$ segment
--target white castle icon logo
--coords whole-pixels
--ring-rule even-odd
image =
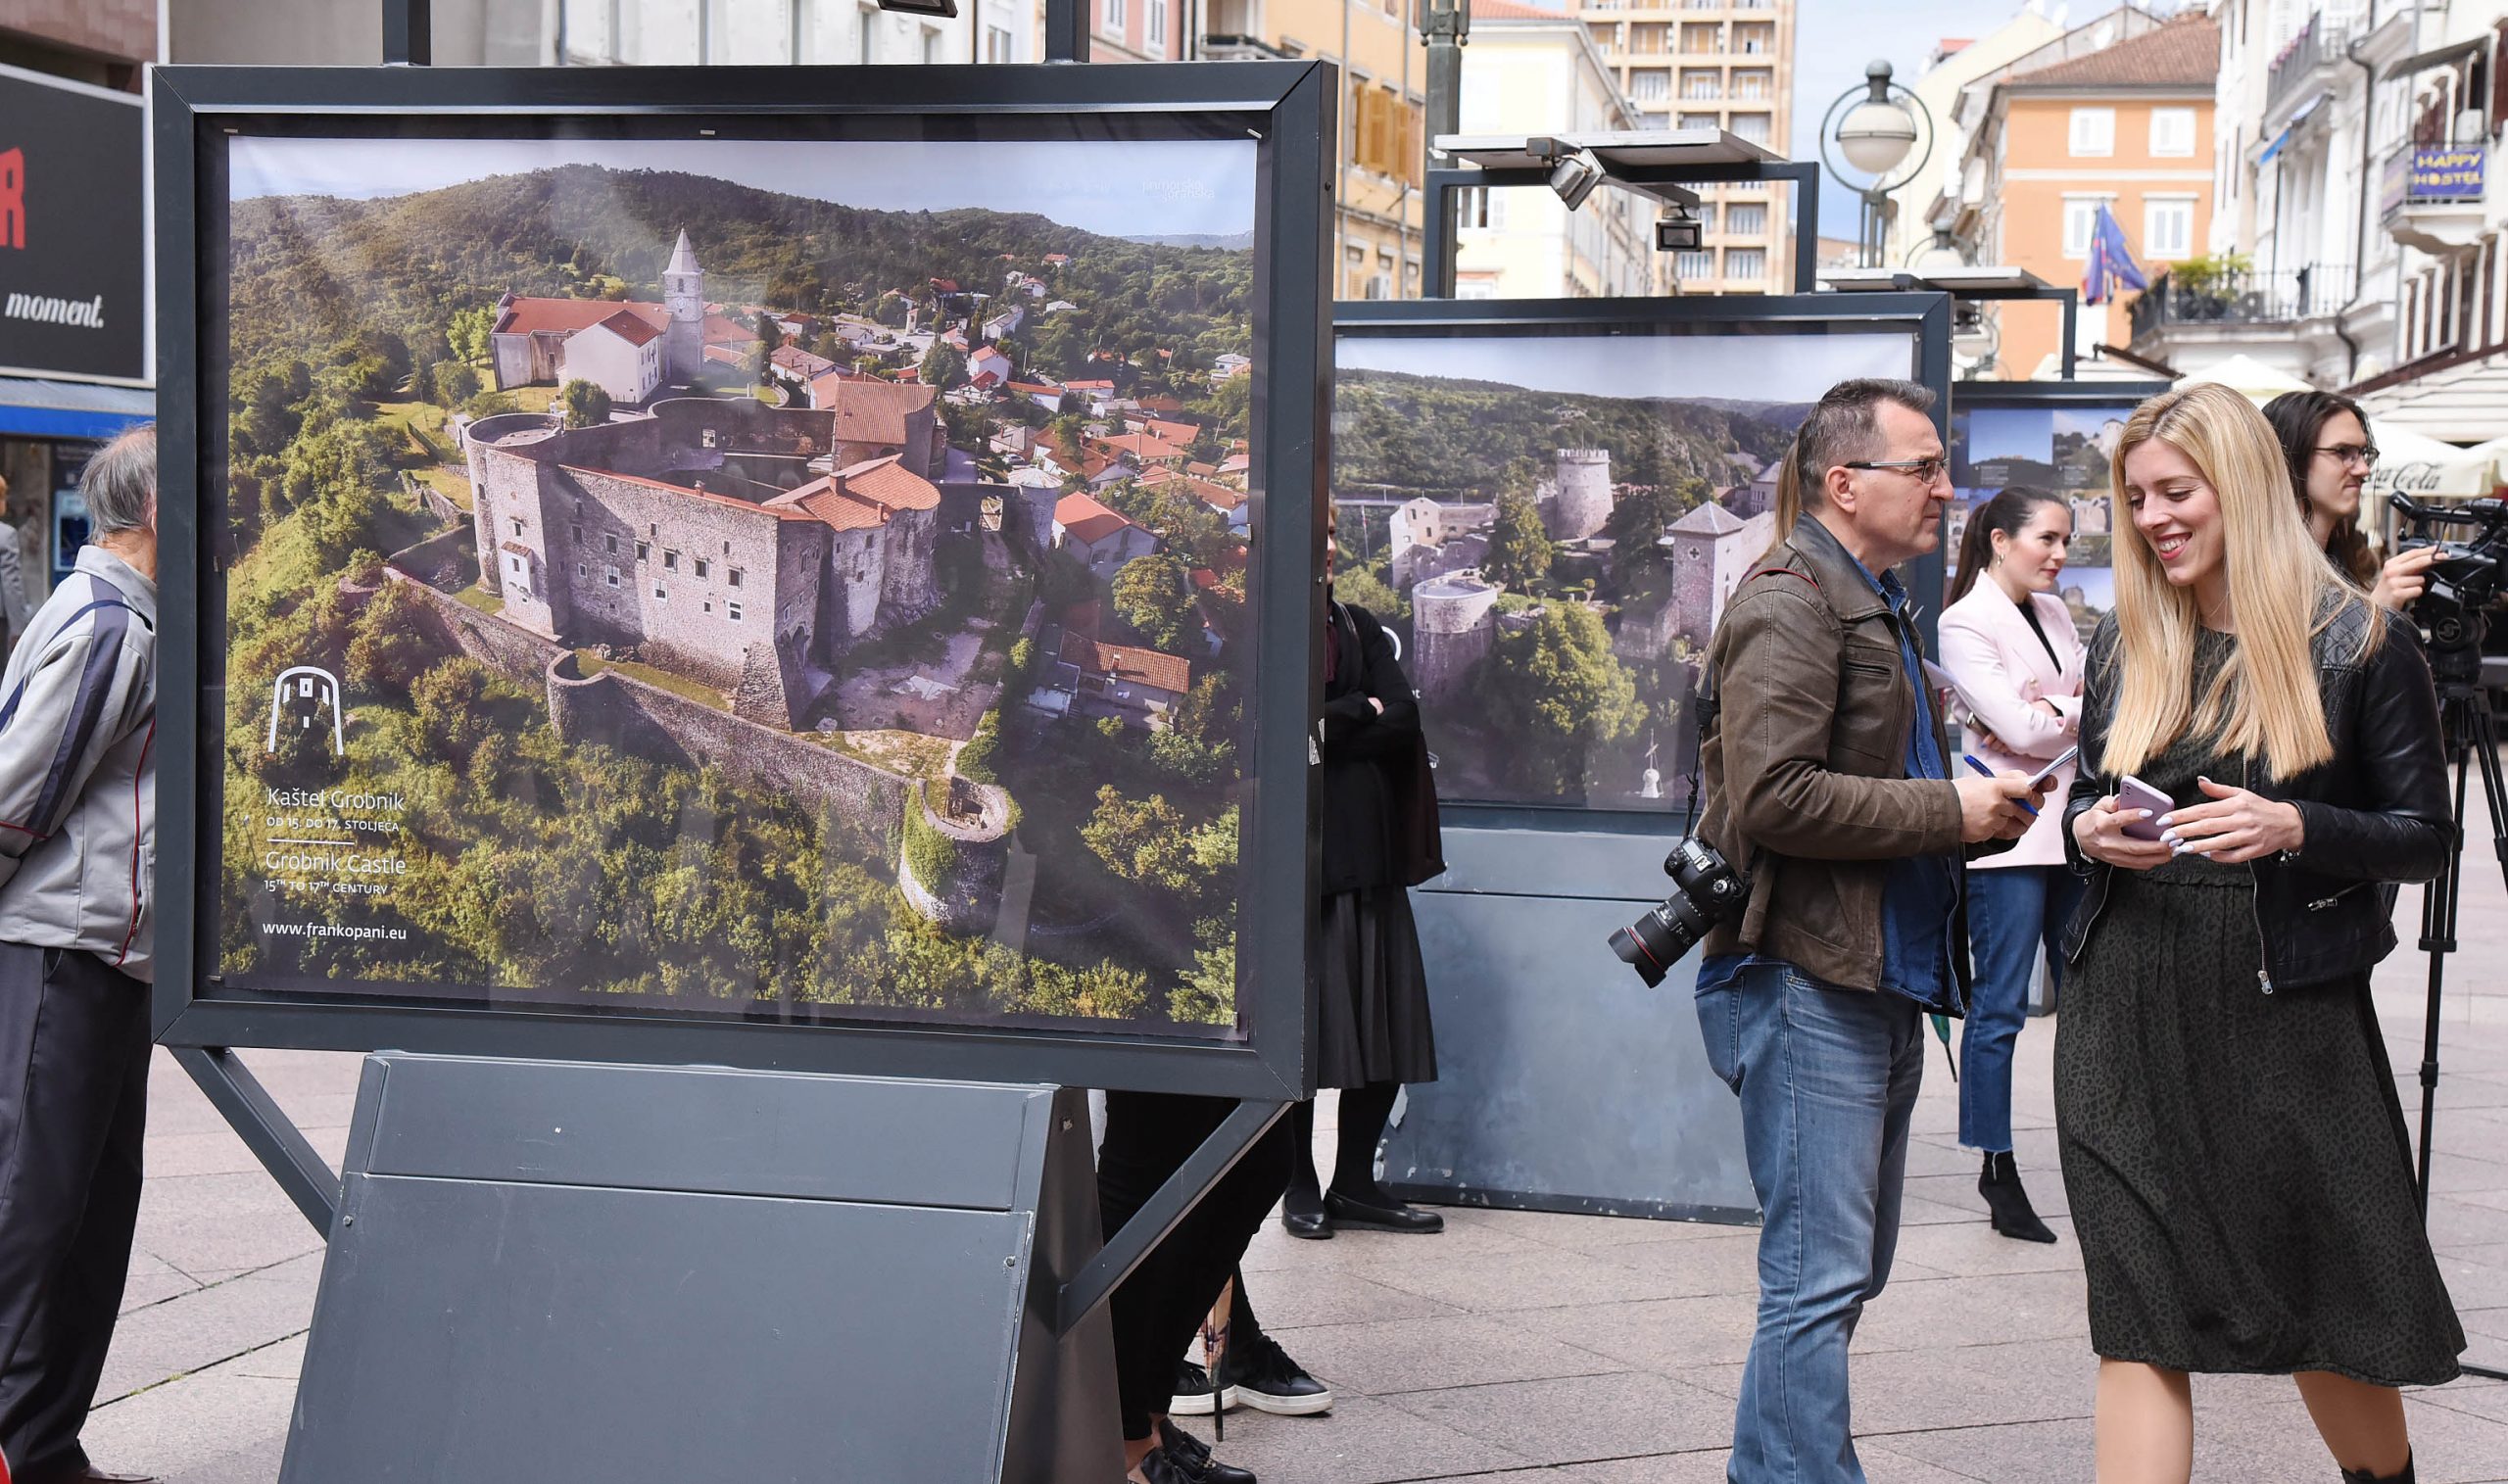
[[[315,728],[327,710],[334,757],[344,753],[341,690],[338,678],[319,666],[295,666],[284,671],[275,681],[265,751],[276,751],[283,720],[293,713],[297,731]]]

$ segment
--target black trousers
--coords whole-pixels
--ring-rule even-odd
[[[1153,1418],[1169,1412],[1180,1360],[1288,1178],[1288,1119],[1270,1129],[1114,1292],[1109,1301],[1124,1435],[1130,1441],[1150,1437]],[[1110,1235],[1136,1212],[1233,1109],[1232,1100],[1197,1096],[1109,1091],[1097,1172],[1102,1229]]]
[[[83,952],[0,943],[0,1450],[12,1474],[85,1464],[77,1439],[98,1386],[122,1296],[140,1199],[150,1047],[149,987]]]

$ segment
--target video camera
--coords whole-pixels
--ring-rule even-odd
[[[2411,525],[2411,534],[2398,540],[2399,551],[2436,546],[2440,553],[2427,571],[2427,590],[2410,605],[2410,616],[2427,637],[2427,649],[2434,676],[2439,685],[2478,686],[2481,676],[2482,648],[2487,626],[2486,610],[2500,598],[2503,558],[2508,558],[2508,502],[2490,497],[2444,506],[2420,503],[2398,492],[2388,495],[2390,506]],[[2470,540],[2448,542],[2434,534],[2436,527],[2475,527]]]

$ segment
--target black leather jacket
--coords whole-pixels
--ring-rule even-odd
[[[2264,992],[2362,976],[2398,943],[2379,883],[2427,881],[2440,872],[2453,845],[2452,813],[2436,699],[2428,664],[2409,621],[2354,600],[2318,632],[2312,645],[2335,757],[2291,780],[2274,779],[2261,758],[2250,762],[2244,788],[2296,806],[2305,826],[2300,849],[2251,862],[2255,909],[2264,961],[2257,973]],[[2079,770],[2067,801],[2062,841],[2075,870],[2089,878],[2089,886],[2064,937],[2066,960],[2076,960],[2102,914],[2114,869],[2082,856],[2072,829],[2076,817],[2115,790],[2117,781],[2102,765],[2103,742],[2116,699],[2117,629],[2112,615],[2102,621],[2088,651]],[[2386,622],[2387,638],[2366,659],[2357,657],[2367,622]]]

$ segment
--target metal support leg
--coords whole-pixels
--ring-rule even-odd
[[[170,1047],[175,1058],[308,1221],[327,1239],[341,1197],[341,1180],[241,1061],[228,1048]]]
[[[1194,1206],[1293,1105],[1292,1103],[1241,1102],[1118,1232],[1110,1234],[1101,1250],[1062,1289],[1058,1333],[1068,1334],[1111,1294],[1114,1290],[1181,1221]]]
[[[382,59],[385,65],[430,66],[432,58],[432,0],[382,0]]]

